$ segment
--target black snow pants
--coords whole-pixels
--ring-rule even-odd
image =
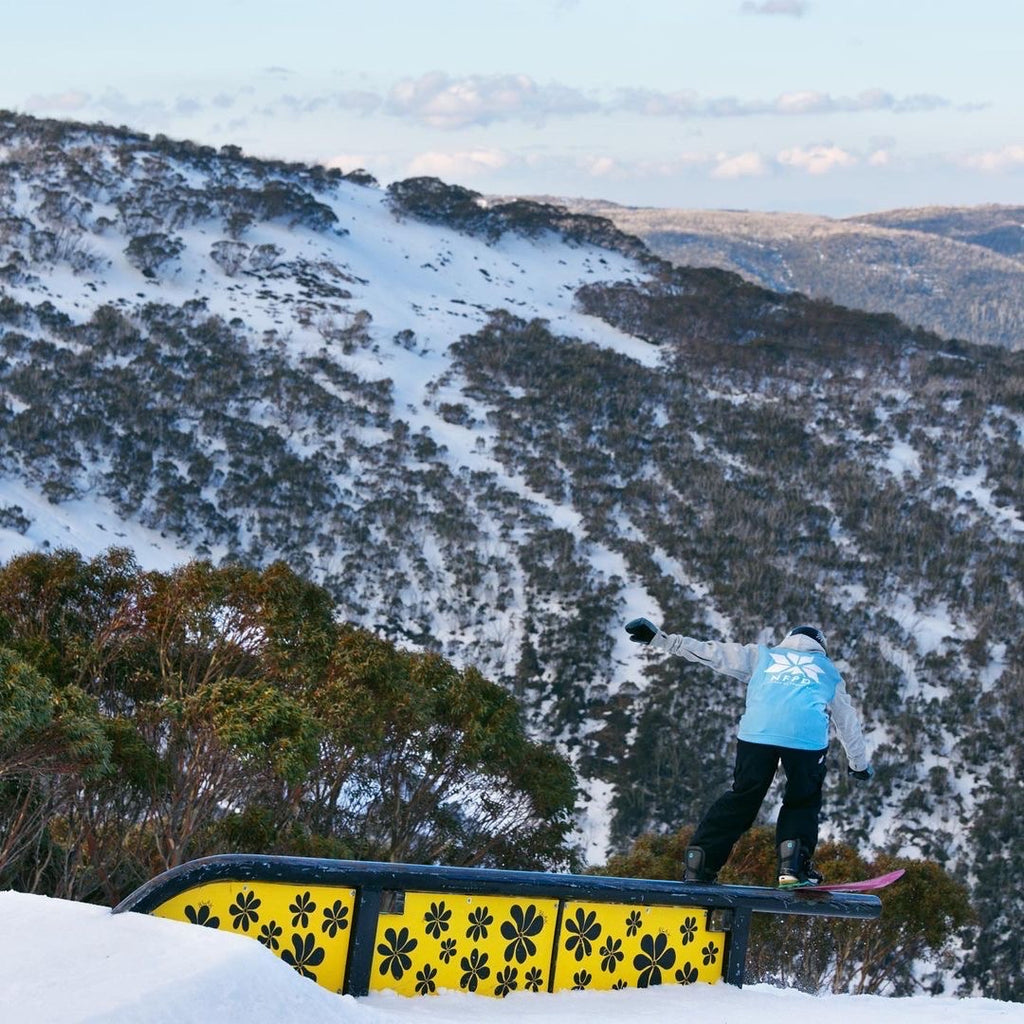
[[[717,799],[705,813],[691,841],[691,845],[702,848],[705,854],[704,870],[716,873],[726,862],[734,844],[753,824],[781,761],[786,775],[786,784],[776,828],[776,849],[785,840],[798,839],[810,858],[817,844],[819,816],[822,799],[822,787],[826,773],[826,749],[811,751],[738,741],[732,789]]]

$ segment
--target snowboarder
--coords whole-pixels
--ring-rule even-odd
[[[685,855],[684,880],[713,882],[739,837],[751,827],[781,762],[787,779],[776,829],[779,887],[820,884],[824,880],[811,861],[816,846],[829,734],[829,721],[834,723],[847,757],[849,775],[864,781],[872,776],[859,719],[851,703],[842,677],[828,656],[825,636],[816,626],[795,626],[777,646],[701,641],[677,634],[667,634],[647,619],[638,617],[625,625],[632,641],[685,658],[742,681],[747,685],[745,710],[739,725],[733,786],[710,806],[700,822]]]

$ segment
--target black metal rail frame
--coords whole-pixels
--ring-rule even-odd
[[[811,894],[769,888],[520,871],[252,855],[221,855],[189,862],[152,879],[113,909],[115,913],[130,911],[148,913],[188,889],[214,881],[271,882],[349,887],[357,890],[352,937],[343,992],[357,996],[368,994],[375,936],[384,893],[412,891],[443,894],[494,895],[659,906],[681,906],[703,908],[716,916],[726,934],[724,981],[742,987],[752,913],[870,919],[879,917],[882,905],[876,895],[843,893]]]

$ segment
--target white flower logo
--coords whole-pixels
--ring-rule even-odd
[[[777,677],[777,681],[781,682],[785,681],[797,684],[807,679],[817,684],[823,671],[809,655],[789,652],[785,653],[769,652],[773,663],[765,669],[766,675]]]

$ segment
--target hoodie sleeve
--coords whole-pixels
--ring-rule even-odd
[[[830,714],[851,769],[857,771],[866,769],[869,763],[866,752],[866,746],[859,717],[851,702],[845,683],[841,676],[834,697],[829,709]]]
[[[745,682],[751,677],[757,664],[759,652],[758,644],[721,643],[714,641],[701,641],[678,634],[667,634],[660,631],[651,641],[650,646],[684,658]]]

